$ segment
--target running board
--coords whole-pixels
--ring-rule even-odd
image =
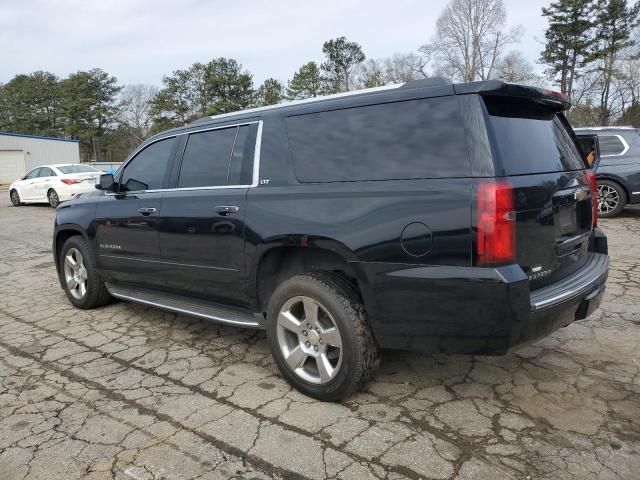
[[[249,312],[215,304],[200,300],[187,298],[173,294],[137,288],[118,286],[111,284],[106,284],[107,289],[112,296],[119,299],[140,303],[176,313],[180,313],[228,325],[246,328],[262,328],[255,315]]]

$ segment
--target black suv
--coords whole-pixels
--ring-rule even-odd
[[[103,175],[96,191],[58,207],[53,244],[60,281],[70,301],[79,308],[95,308],[115,297],[236,326],[266,329],[273,357],[284,377],[300,391],[323,400],[341,399],[363,385],[378,365],[380,347],[425,352],[501,354],[591,314],[602,299],[608,270],[607,239],[596,227],[594,176],[587,170],[574,134],[562,113],[569,105],[558,93],[494,81],[454,84],[440,78],[210,117],[154,136],[138,148],[114,175]]]
[[[605,218],[614,217],[620,214],[627,204],[640,204],[640,134],[637,128],[630,127],[593,127],[589,128],[576,128],[575,131],[583,150],[588,151],[593,143],[593,136],[598,139],[600,157],[594,167],[596,174],[598,186],[598,205],[599,215]]]

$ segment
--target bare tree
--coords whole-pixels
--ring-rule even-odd
[[[493,77],[499,59],[509,45],[519,41],[521,34],[521,27],[506,30],[506,10],[502,0],[450,0],[438,19],[436,25],[436,33],[430,44],[421,47],[421,52],[429,52],[433,54],[438,64],[438,69],[461,81],[485,80]]]
[[[617,79],[614,81],[616,89],[621,91],[622,110],[636,106],[640,103],[640,63],[639,52],[634,50],[629,51],[619,62]]]
[[[402,53],[397,53],[390,57],[379,59],[368,59],[357,66],[355,73],[354,84],[356,88],[366,88],[407,82],[428,77],[426,70],[426,66],[429,62],[429,57],[424,54],[411,52],[406,54]]]
[[[544,79],[535,73],[532,65],[524,56],[521,51],[511,51],[498,61],[496,72],[496,78],[503,80],[507,82],[540,86],[544,85]]]
[[[417,54],[412,52],[407,54],[397,53],[383,61],[385,73],[390,83],[402,83],[423,78],[427,78],[429,76],[426,70],[427,65],[431,62],[432,55],[428,52],[419,51]]]
[[[138,84],[126,85],[121,92],[120,97],[120,123],[127,126],[129,133],[139,141],[143,141],[149,136],[153,123],[150,108],[151,102],[158,92],[158,88],[150,85]]]

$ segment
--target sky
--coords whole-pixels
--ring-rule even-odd
[[[220,56],[235,58],[253,74],[256,85],[270,76],[286,82],[302,64],[312,60],[322,62],[322,42],[342,35],[360,44],[368,58],[383,58],[398,52],[406,53],[414,51],[433,36],[436,21],[447,0],[324,0],[320,2],[285,0],[173,0],[0,0],[0,82],[8,82],[15,74],[46,70],[63,77],[73,72],[98,67],[117,77],[120,84],[140,83],[161,86],[162,77],[177,69],[185,69],[195,62],[205,62]],[[517,46],[533,64],[539,59],[546,22],[539,13],[550,1],[528,0],[504,0],[508,15],[508,26],[522,25],[524,29],[523,41]],[[539,73],[544,67],[536,65]]]

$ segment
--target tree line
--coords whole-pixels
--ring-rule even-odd
[[[222,57],[174,71],[163,78],[160,88],[149,85],[119,85],[116,78],[99,69],[76,72],[65,78],[41,71],[18,75],[0,87],[0,131],[79,138],[82,160],[101,161],[122,161],[135,146],[155,132],[189,123],[201,117],[356,89],[380,86],[436,76],[445,76],[457,81],[497,79],[540,86],[551,83],[570,96],[574,106],[568,114],[574,125],[640,124],[640,47],[637,41],[640,4],[622,0],[556,0],[540,12],[548,21],[543,49],[537,62],[546,66],[543,76],[536,74],[533,64],[516,48],[525,32],[522,26],[508,27],[507,12],[502,0],[450,0],[438,18],[433,37],[414,51],[395,54],[387,58],[368,58],[360,44],[341,37],[323,42],[321,62],[310,61],[300,66],[289,81],[270,78],[255,86],[252,73],[235,59]]]

